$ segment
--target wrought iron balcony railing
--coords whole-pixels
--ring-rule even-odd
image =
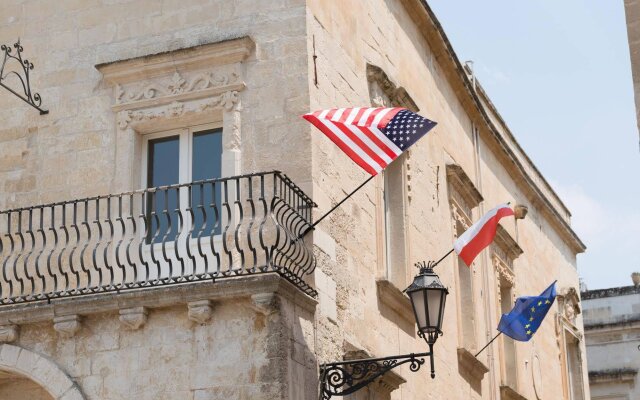
[[[64,297],[143,288],[272,272],[280,274],[312,297],[316,293],[302,278],[314,270],[315,262],[312,252],[299,236],[311,223],[311,211],[316,204],[286,176],[277,171],[153,188],[133,192],[95,197],[10,210],[0,212],[0,305],[34,301],[44,301]]]

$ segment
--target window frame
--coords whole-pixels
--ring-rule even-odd
[[[220,130],[220,134],[224,135],[222,123],[209,123],[204,124],[144,134],[142,134],[141,173],[139,184],[144,190],[152,186],[148,185],[149,142],[156,139],[160,139],[175,136],[179,136],[179,184],[190,183],[192,180],[193,135],[198,133],[210,130]],[[220,154],[222,176],[224,176],[224,145]],[[180,199],[182,205],[182,194]]]
[[[193,135],[204,131],[219,130],[219,135],[224,135],[224,129],[221,122],[214,123],[200,124],[182,128],[178,128],[142,134],[141,151],[141,158],[140,162],[141,166],[140,185],[143,189],[151,188],[148,184],[149,148],[149,142],[153,140],[177,136],[179,137],[179,180],[178,184],[192,183]],[[189,203],[189,195],[187,190],[179,190],[179,209],[182,211],[186,210]],[[221,177],[225,177],[224,154],[224,136],[220,155],[221,169]],[[213,235],[216,246],[220,246],[222,242],[222,232]],[[175,241],[169,241],[162,244],[167,250],[173,250],[175,246]],[[150,251],[157,243],[147,243],[145,238],[141,237],[141,240],[145,241],[145,251]],[[185,220],[181,235],[189,231],[190,227],[191,221]],[[197,238],[189,237],[189,246],[193,249],[197,242]],[[206,236],[200,238],[200,242],[203,243],[210,239]],[[221,221],[222,225],[227,222]]]

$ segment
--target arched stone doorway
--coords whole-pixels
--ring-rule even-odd
[[[0,399],[25,400],[54,400],[54,398],[43,388],[33,381],[23,376],[13,373],[2,371],[0,369]]]
[[[62,369],[50,360],[36,353],[18,346],[3,344],[0,348],[0,399],[25,400],[84,400],[84,397],[77,386]]]

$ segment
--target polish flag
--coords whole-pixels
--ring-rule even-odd
[[[492,242],[495,237],[499,220],[504,217],[514,215],[514,211],[506,204],[502,204],[486,213],[481,219],[474,224],[457,239],[454,243],[454,249],[458,256],[462,258],[466,265],[470,266],[477,255]]]

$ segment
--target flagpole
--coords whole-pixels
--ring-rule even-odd
[[[502,334],[502,331],[498,331],[500,332],[491,339],[481,350],[476,353],[474,357],[476,357],[483,351],[497,338]]]
[[[431,265],[432,268],[436,266],[442,261],[455,250],[453,249],[452,249],[448,252],[437,261]]]
[[[314,229],[319,223],[340,206],[347,200],[364,186],[376,176],[372,175],[349,194],[316,221],[305,230],[297,239],[303,238],[306,234]]]

